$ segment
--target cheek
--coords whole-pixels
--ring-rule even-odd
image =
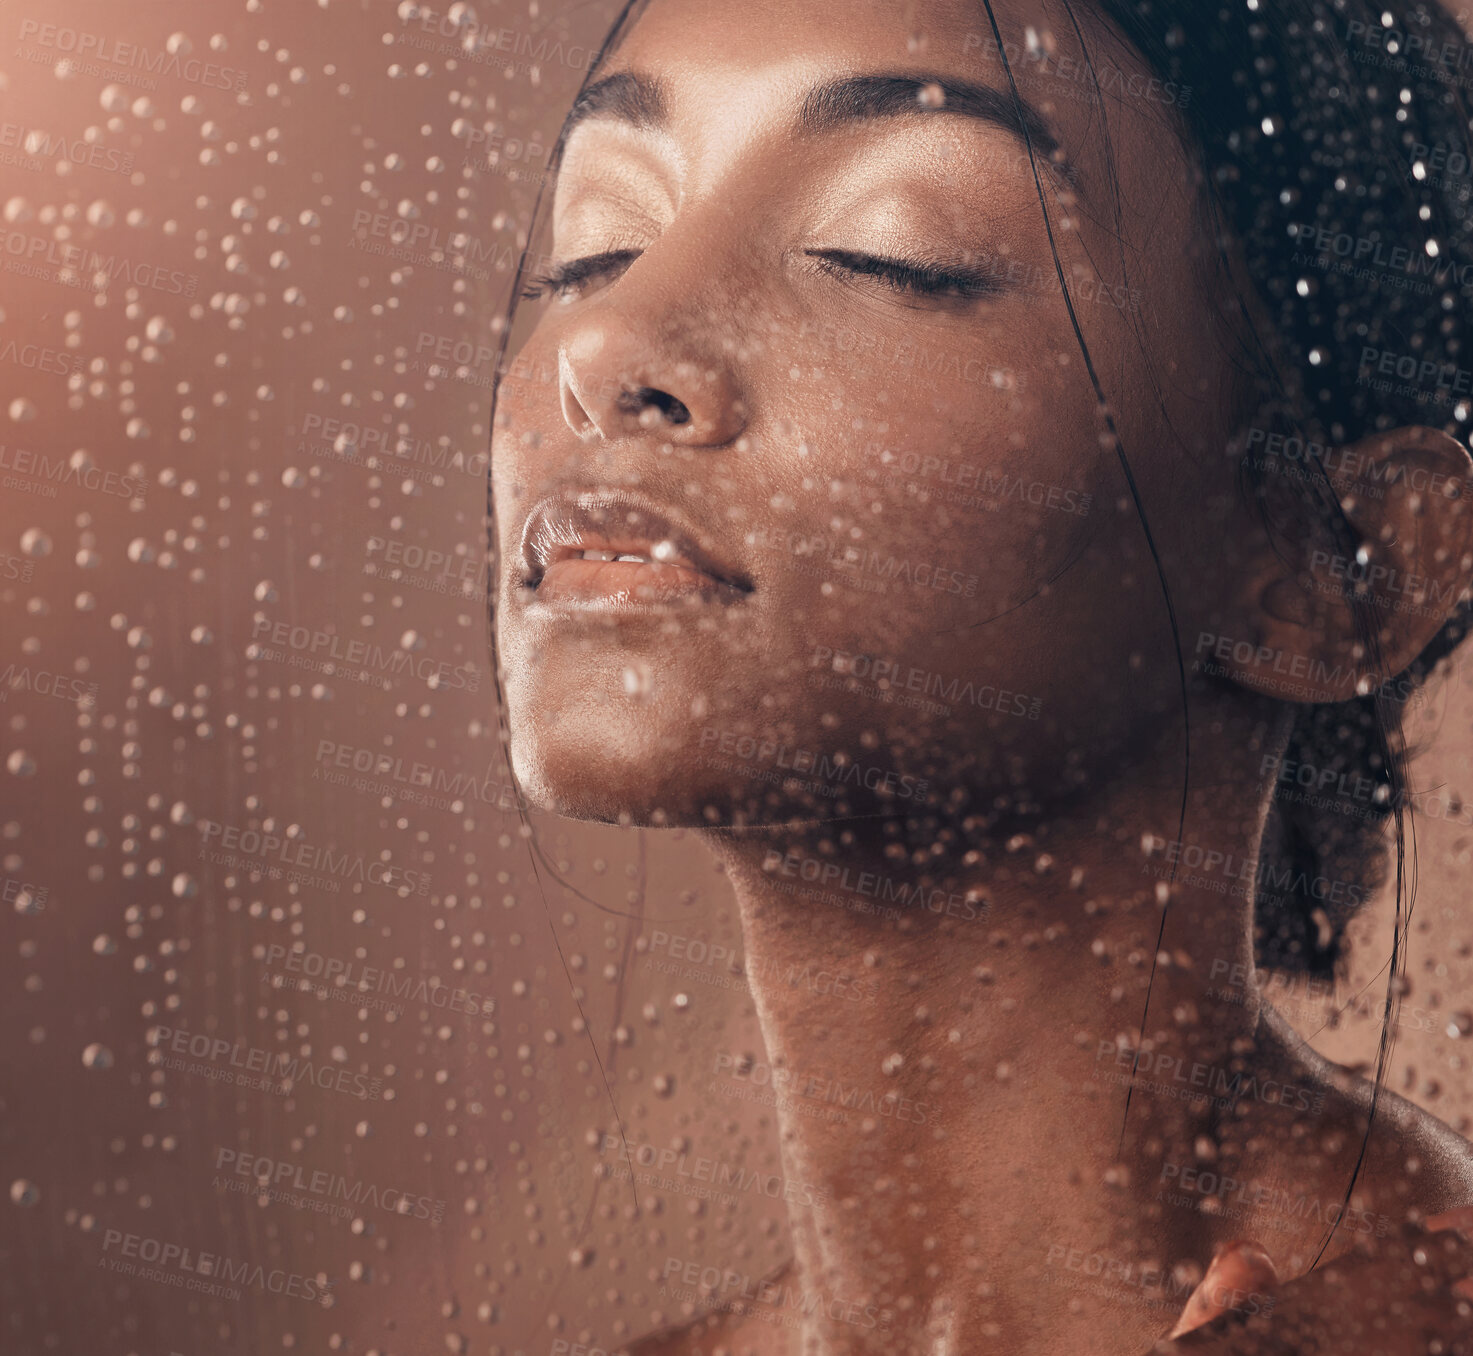
[[[915,373],[909,383],[898,379],[893,366],[870,361],[838,384],[810,384],[790,396],[796,406],[823,413],[803,421],[801,459],[775,454],[760,465],[758,480],[769,496],[750,542],[775,586],[808,598],[815,614],[829,614],[848,631],[938,632],[979,625],[1025,600],[1059,572],[1086,536],[1111,467],[1101,453],[1091,400],[1081,398],[1075,382],[1043,381],[1026,368],[962,367],[959,353],[949,379]]]
[[[1040,354],[998,383],[923,381],[845,381],[843,391],[807,389],[794,396],[812,409],[835,408],[832,416],[806,430],[811,457],[802,476],[777,461],[763,468],[762,483],[782,486],[785,509],[757,539],[768,588],[785,596],[792,622],[775,648],[801,676],[802,692],[782,703],[795,719],[812,721],[839,747],[872,735],[911,769],[953,758],[981,773],[980,762],[1045,761],[1082,733],[1109,743],[1108,724],[1135,720],[1118,696],[1132,650],[1150,648],[1138,619],[1154,637],[1157,603],[1148,594],[1154,577],[1120,545],[1135,542],[1133,520],[1116,521],[1116,466],[1103,448],[1088,387]]]

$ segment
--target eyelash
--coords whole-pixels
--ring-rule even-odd
[[[562,299],[577,295],[587,283],[626,267],[639,256],[640,250],[609,250],[552,266],[546,273],[537,275],[528,281],[521,294],[524,300],[534,300],[551,295]]]
[[[984,274],[839,249],[823,249],[804,252],[824,271],[835,276],[871,278],[896,291],[911,296],[973,300],[998,293],[996,282]],[[627,267],[642,253],[637,250],[613,250],[585,256],[555,266],[529,280],[522,292],[523,299],[534,300],[551,295],[563,299],[578,295],[587,284]]]
[[[844,250],[826,249],[805,251],[824,271],[840,275],[869,277],[898,292],[914,296],[971,300],[996,294],[999,290],[995,281],[983,273]]]

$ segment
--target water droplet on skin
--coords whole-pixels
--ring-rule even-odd
[[[946,100],[945,89],[937,82],[928,82],[920,87],[917,93],[917,102],[927,108],[939,108],[944,107]]]
[[[40,1193],[35,1184],[26,1179],[17,1179],[11,1183],[10,1196],[13,1203],[20,1206],[27,1207],[35,1205],[40,1200]]]
[[[24,916],[30,916],[40,913],[44,906],[40,898],[27,886],[23,886],[16,894],[14,902],[15,911]]]
[[[111,1051],[106,1047],[98,1043],[94,1043],[87,1046],[82,1053],[82,1061],[85,1067],[92,1069],[107,1069],[112,1067],[114,1061]]]
[[[9,772],[13,775],[21,777],[29,777],[34,775],[36,771],[36,765],[27,752],[20,749],[11,752],[7,759],[6,765]]]
[[[36,418],[38,411],[36,405],[29,399],[25,397],[16,397],[9,403],[8,412],[11,420],[18,423],[32,420]]]

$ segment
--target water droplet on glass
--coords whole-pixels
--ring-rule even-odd
[[[36,1204],[40,1198],[39,1190],[35,1184],[26,1179],[17,1179],[11,1183],[10,1196],[12,1202],[18,1205],[28,1207]]]

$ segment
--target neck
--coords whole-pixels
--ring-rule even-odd
[[[1163,892],[1175,858],[1180,794],[1163,787],[1158,803],[1143,804],[1138,780],[1129,806],[1096,805],[1005,841],[977,839],[921,866],[880,842],[838,841],[832,827],[711,835],[740,901],[749,981],[766,1042],[767,1065],[749,1066],[722,1054],[717,1076],[768,1084],[775,1093],[790,1202],[796,1271],[776,1303],[803,1314],[804,1353],[962,1352],[983,1332],[997,1352],[1096,1350],[1099,1331],[1135,1351],[1169,1329],[1187,1295],[1171,1268],[1211,1260],[1211,1217],[1158,1204],[1165,1164],[1192,1164],[1200,1137],[1218,1138],[1222,1109],[1194,1092],[1226,1091],[1260,1034],[1251,960],[1251,889],[1259,816],[1211,791],[1191,801],[1163,933]],[[1210,874],[1185,870],[1199,847],[1219,853]],[[1142,848],[1142,823],[1163,841],[1152,856]],[[1137,1047],[1143,1056],[1126,1109]]]

